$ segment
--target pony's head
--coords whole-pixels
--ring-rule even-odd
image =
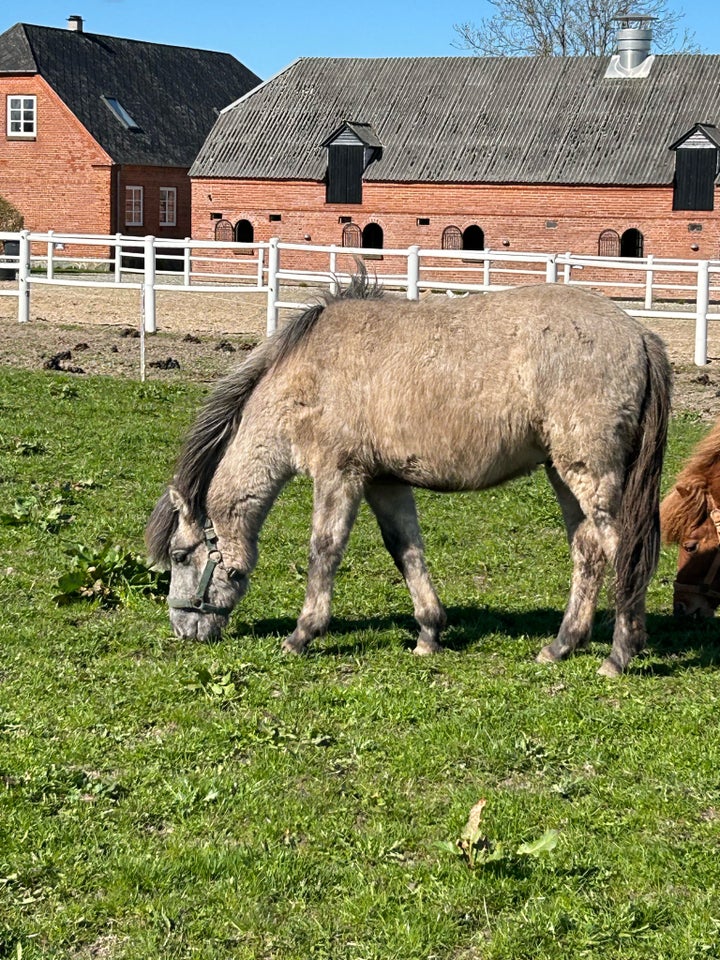
[[[673,609],[676,616],[693,617],[712,617],[720,602],[720,511],[710,490],[704,485],[683,486],[678,485],[666,496],[661,506],[661,525],[665,542],[678,544],[679,550],[677,570],[674,585]]]
[[[193,515],[182,495],[170,486],[156,506],[146,528],[146,543],[150,557],[157,564],[171,570],[169,595],[170,621],[176,636],[185,639],[211,640],[218,639],[234,607],[246,592],[249,581],[249,572],[235,568],[224,560],[212,522],[208,517],[199,518]]]

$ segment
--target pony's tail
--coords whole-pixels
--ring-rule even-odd
[[[619,540],[615,563],[617,612],[627,612],[643,599],[649,582],[657,566],[660,546],[660,482],[667,436],[671,397],[672,371],[662,340],[648,331],[643,337],[647,361],[646,389],[638,427],[637,446],[628,463],[619,518]]]

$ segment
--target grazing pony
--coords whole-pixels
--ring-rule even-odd
[[[663,500],[661,507],[661,524],[664,541],[679,544],[678,563],[674,588],[674,613],[679,616],[712,617],[720,601],[720,420],[710,432],[697,446],[677,477],[675,485]]]
[[[261,345],[210,395],[184,443],[172,481],[147,523],[146,543],[153,562],[171,566],[169,600],[171,624],[179,637],[205,639],[219,635],[255,568],[259,530],[283,485],[296,473],[309,475],[315,484],[306,599],[294,630],[282,649],[297,654],[328,628],[334,578],[363,496],[376,516],[385,545],[406,581],[420,629],[415,653],[436,653],[446,616],[427,571],[412,487],[448,492],[486,489],[544,465],[563,512],[574,566],[569,601],[557,638],[538,654],[541,661],[557,661],[588,642],[606,561],[615,566],[615,622],[612,649],[599,671],[617,676],[645,643],[645,595],[659,551],[659,483],[666,440],[671,374],[663,342],[606,298],[562,285],[534,285],[462,299],[430,298],[415,303],[383,295],[362,275],[343,293],[314,305]]]

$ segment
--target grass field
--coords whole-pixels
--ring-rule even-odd
[[[481,495],[418,496],[430,566],[450,616],[444,655],[423,661],[408,653],[415,635],[409,600],[367,511],[362,512],[338,580],[332,630],[304,659],[282,657],[278,647],[302,604],[311,492],[304,480],[291,483],[266,523],[254,585],[217,645],[176,641],[141,563],[143,527],[202,394],[199,388],[0,371],[0,957],[285,960],[638,958],[678,960],[720,957],[720,648],[716,623],[680,628],[670,617],[674,554],[666,550],[649,594],[650,650],[617,682],[595,676],[612,632],[605,599],[590,653],[549,668],[533,658],[558,628],[570,570],[559,513],[542,474]],[[673,422],[668,479],[704,430],[691,416]],[[480,823],[466,830],[471,807],[487,800]],[[94,598],[58,603],[83,583]]]

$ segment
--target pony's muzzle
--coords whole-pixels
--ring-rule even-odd
[[[223,628],[227,625],[228,618],[214,614],[206,614],[187,611],[171,611],[170,620],[175,636],[185,640],[197,640],[205,642],[211,642],[220,640]]]

